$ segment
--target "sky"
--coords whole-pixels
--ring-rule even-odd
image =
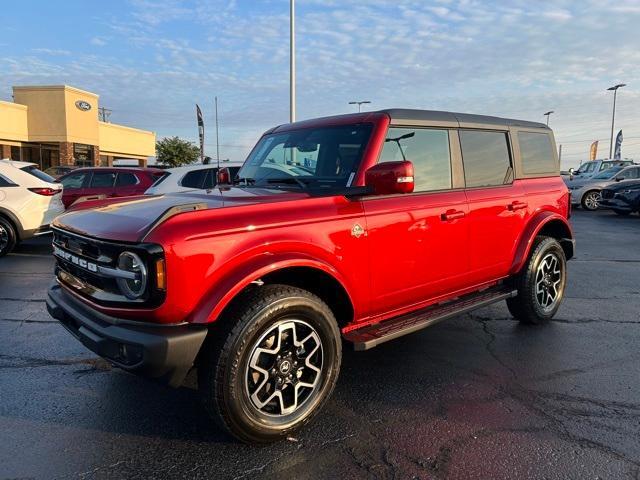
[[[355,111],[348,101],[369,100],[371,110],[394,107],[445,110],[544,121],[544,112],[554,110],[549,121],[562,148],[562,168],[570,168],[587,159],[591,141],[600,140],[599,158],[608,156],[613,94],[605,88],[618,83],[628,83],[618,94],[615,130],[623,129],[623,157],[640,158],[640,0],[523,1],[439,0],[296,0],[298,120]],[[174,135],[196,141],[195,102],[204,110],[206,129],[206,154],[215,157],[213,96],[219,97],[221,159],[242,160],[260,135],[270,127],[289,121],[289,0],[111,0],[107,2],[26,0],[4,4],[1,14],[0,60],[3,74],[0,83],[0,99],[11,100],[11,85],[67,84],[100,94],[100,105],[112,109],[111,122],[155,131],[159,138]]]

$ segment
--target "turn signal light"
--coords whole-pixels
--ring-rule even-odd
[[[56,189],[45,187],[42,188],[40,187],[36,188],[28,188],[28,190],[34,193],[45,196],[53,196],[57,194],[61,193],[62,189]]]
[[[166,290],[166,276],[165,263],[164,259],[157,259],[156,262],[156,285],[159,290]]]

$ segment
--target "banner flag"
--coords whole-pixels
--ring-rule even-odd
[[[196,108],[198,128],[199,135],[200,151],[201,161],[204,162],[204,125],[203,116],[200,107],[196,103]]]
[[[597,140],[593,142],[590,147],[590,153],[589,158],[591,161],[596,160],[597,156],[597,152],[598,146],[599,141]]]
[[[623,139],[623,137],[622,130],[620,130],[616,138],[615,148],[614,153],[614,159],[619,160],[621,159],[621,146]]]

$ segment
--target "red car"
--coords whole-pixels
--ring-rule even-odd
[[[63,184],[64,190],[62,201],[67,209],[75,202],[116,197],[123,197],[141,195],[159,178],[164,175],[164,170],[152,168],[94,167],[75,169],[60,177],[57,181]]]
[[[485,305],[504,300],[515,318],[526,323],[544,323],[553,317],[562,302],[567,280],[566,261],[574,255],[568,190],[559,174],[559,165],[552,131],[544,124],[467,114],[397,109],[311,120],[279,126],[264,134],[231,184],[203,192],[145,198],[87,202],[100,208],[67,213],[54,222],[55,281],[48,293],[47,308],[81,343],[119,367],[179,386],[191,368],[197,368],[199,388],[207,410],[217,422],[242,441],[261,443],[279,439],[304,425],[327,400],[337,381],[343,342],[361,351]]]

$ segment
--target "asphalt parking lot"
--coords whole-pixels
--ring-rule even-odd
[[[640,478],[640,219],[637,215],[623,219],[607,212],[575,212],[572,219],[578,244],[578,257],[570,262],[568,295],[554,322],[538,327],[525,327],[512,320],[501,303],[364,352],[346,351],[338,387],[324,411],[300,435],[273,446],[255,448],[235,442],[206,419],[193,388],[169,389],[116,370],[86,350],[46,313],[44,299],[52,268],[47,237],[30,241],[0,262],[0,478],[479,478]]]

